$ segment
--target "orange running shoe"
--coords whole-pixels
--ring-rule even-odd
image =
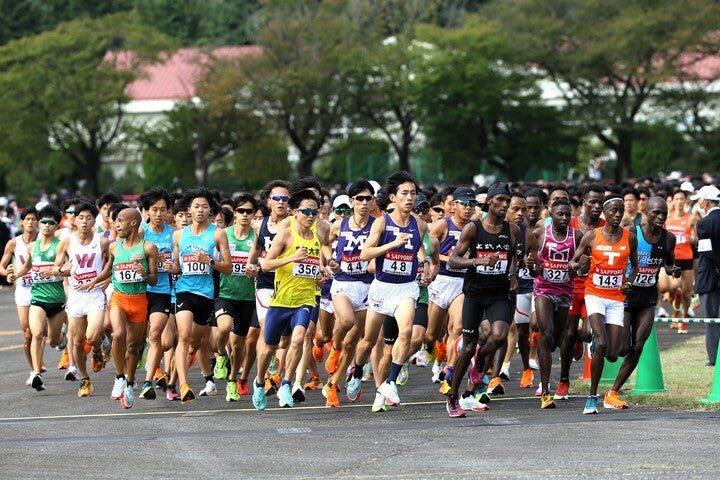
[[[534,348],[536,348],[539,341],[540,336],[539,332],[535,331],[534,330],[531,334],[530,339],[530,346]]]
[[[683,322],[684,323],[679,323],[678,328],[678,334],[687,334],[688,332],[688,324]]]
[[[322,363],[325,354],[325,350],[324,346],[318,346],[317,344],[313,343],[312,350],[312,356],[316,363]]]
[[[195,399],[195,395],[194,392],[187,383],[183,383],[180,387],[180,400],[181,404],[187,403]]]
[[[247,380],[238,379],[236,383],[237,387],[237,393],[241,395],[249,395],[248,384]]]
[[[59,362],[58,363],[57,368],[60,370],[67,369],[69,366],[69,357],[66,349],[62,354]]]
[[[91,366],[93,372],[100,372],[104,368],[105,364],[102,350],[92,351]]]
[[[569,399],[569,382],[563,381],[559,381],[557,389],[553,397],[555,400],[564,399]]]
[[[620,399],[616,391],[611,390],[606,393],[604,397],[603,406],[608,409],[628,409],[628,403]]]
[[[522,376],[519,384],[520,388],[534,388],[534,379],[533,370],[528,368],[523,370]]]
[[[339,389],[337,385],[325,385],[322,390],[322,395],[326,398],[326,402],[325,407],[339,407],[340,403],[338,398],[337,393]]]
[[[309,380],[303,387],[306,390],[315,390],[319,388],[322,388],[323,384],[318,374],[312,374]]]
[[[487,392],[491,394],[499,395],[504,394],[504,387],[500,378],[498,377],[493,377],[490,381],[487,388]]]
[[[153,376],[152,381],[155,382],[164,376],[164,374],[162,370],[160,368],[156,368],[156,370]]]
[[[436,354],[436,360],[442,363],[448,361],[448,352],[447,345],[445,341],[436,341],[434,350]]]
[[[197,355],[196,353],[191,353],[190,355],[189,353],[189,358],[188,369],[192,367],[196,361]]]
[[[86,355],[90,354],[91,350],[92,350],[92,346],[86,341],[85,340],[84,349]]]
[[[342,350],[332,347],[327,359],[325,363],[325,370],[329,375],[333,375],[337,370],[339,366],[340,355]]]

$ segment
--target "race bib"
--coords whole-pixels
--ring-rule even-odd
[[[569,278],[568,265],[565,263],[556,263],[547,261],[543,265],[543,278],[547,281],[553,283],[566,283],[571,279]]]
[[[623,278],[623,274],[602,274],[595,273],[593,276],[593,283],[597,288],[604,289],[612,289],[619,288],[622,284]]]
[[[382,269],[383,272],[388,274],[402,276],[412,276],[412,265],[415,260],[413,254],[396,252],[389,251],[385,253],[383,260]]]
[[[137,262],[123,262],[117,264],[113,266],[113,273],[115,281],[122,284],[127,283],[134,283],[141,282],[144,280],[140,274],[135,270]]]
[[[30,283],[35,283],[39,284],[44,283],[51,283],[60,281],[60,278],[56,276],[45,277],[41,275],[41,272],[54,269],[54,263],[48,262],[39,262],[37,263],[33,263],[30,274],[31,278]]]
[[[209,274],[209,266],[207,263],[199,262],[197,254],[188,254],[182,256],[183,264],[182,275],[205,275]]]
[[[307,257],[304,261],[293,262],[293,266],[292,275],[296,277],[303,278],[309,278],[313,279],[316,278],[319,272],[319,257]]]
[[[522,267],[518,269],[518,278],[526,280],[532,280],[533,278],[530,273],[529,269],[525,267]]]
[[[232,276],[245,276],[246,272],[246,267],[248,262],[249,256],[249,252],[237,251],[231,252],[232,270]]]
[[[158,273],[167,273],[168,271],[167,267],[165,262],[172,261],[172,252],[158,252]]]
[[[360,260],[360,253],[351,255],[343,254],[341,258],[340,269],[345,273],[349,275],[362,275],[367,273],[367,268],[368,262],[364,262]]]
[[[482,252],[478,251],[477,256],[478,260],[488,257],[493,254],[498,254],[499,260],[493,265],[476,265],[476,271],[478,273],[488,275],[501,275],[506,273],[508,268],[508,252]]]
[[[94,271],[89,271],[85,272],[77,272],[73,275],[73,279],[76,284],[80,285],[88,283],[98,276],[98,272]]]
[[[649,266],[638,266],[637,274],[633,282],[634,285],[641,287],[650,287],[656,284],[657,271],[657,267]]]

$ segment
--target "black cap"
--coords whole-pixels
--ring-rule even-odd
[[[424,203],[428,205],[429,208],[430,204],[426,196],[421,192],[419,192],[416,196],[416,198],[413,204],[413,209],[414,209],[418,207]]]
[[[476,200],[475,194],[474,190],[468,187],[459,187],[453,191],[453,200],[458,201],[472,201]]]
[[[487,194],[488,199],[496,195],[505,194],[512,197],[512,192],[510,189],[508,184],[503,182],[496,182],[489,187]]]

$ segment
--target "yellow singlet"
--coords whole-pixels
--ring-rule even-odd
[[[316,287],[316,278],[319,272],[320,243],[315,231],[311,230],[313,234],[312,239],[308,240],[301,237],[293,227],[291,221],[291,231],[293,238],[293,245],[277,258],[284,258],[292,255],[298,249],[304,247],[308,250],[308,256],[303,262],[292,262],[277,268],[275,272],[274,290],[270,302],[270,306],[292,308],[315,305]]]

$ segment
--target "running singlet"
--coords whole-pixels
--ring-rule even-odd
[[[228,239],[232,264],[232,271],[230,275],[220,272],[220,284],[219,297],[224,299],[253,301],[255,298],[255,285],[253,279],[246,276],[245,273],[250,251],[255,241],[255,234],[254,229],[250,228],[247,238],[240,240],[235,237],[235,227],[232,225],[225,229]]]
[[[316,233],[312,229],[312,239],[305,239],[300,236],[295,229],[291,227],[293,242],[291,247],[280,255],[278,259],[293,255],[298,248],[306,247],[308,255],[305,260],[291,262],[275,269],[275,280],[273,293],[270,300],[270,307],[297,308],[303,306],[315,307],[316,301],[316,278],[320,271],[320,243]]]
[[[269,217],[264,217],[262,221],[258,234],[258,238],[261,243],[261,251],[259,257],[259,264],[262,268],[263,260],[269,251],[276,234],[271,232],[268,227]],[[272,289],[274,286],[275,271],[268,272],[261,269],[258,273],[256,284],[256,289]]]
[[[69,243],[68,256],[71,260],[70,276],[68,280],[70,289],[90,282],[97,277],[103,269],[103,261],[101,245],[101,236],[96,233],[88,245],[82,245],[77,236],[72,234],[69,238]],[[90,291],[98,291],[101,289],[97,285]]]
[[[15,272],[19,271],[25,263],[28,256],[27,245],[20,234],[19,236],[15,237],[14,261]],[[21,278],[16,280],[16,287],[30,288],[32,284],[32,272],[28,272]]]
[[[425,252],[426,259],[429,261],[432,255],[432,250],[430,240],[429,232],[426,232],[423,238],[423,248]],[[420,286],[420,293],[417,302],[419,304],[423,304],[427,305],[429,301],[428,291],[427,287]],[[419,284],[424,271],[426,263],[418,261],[417,281]]]
[[[625,300],[625,295],[621,293],[620,289],[623,284],[630,254],[629,237],[629,231],[623,228],[621,240],[614,244],[607,243],[602,233],[602,228],[595,228],[595,246],[591,252],[590,267],[585,285],[585,294],[622,302]]]
[[[574,285],[574,295],[584,295],[586,281],[587,279],[587,274],[579,274],[575,276],[573,281]],[[578,231],[579,234],[583,234],[579,224],[579,217],[573,217],[570,223],[570,227]],[[603,227],[605,224],[605,220],[601,218],[598,222],[598,227]]]
[[[460,237],[461,231],[453,222],[450,217],[445,217],[444,219],[447,224],[448,231],[446,236],[440,244],[439,249],[439,254],[450,257]],[[460,268],[452,268],[448,266],[446,262],[441,262],[440,265],[439,275],[443,275],[453,277],[464,277],[466,269]]]
[[[575,253],[575,229],[568,227],[565,238],[561,240],[555,239],[552,229],[552,225],[544,226],[545,230],[544,241],[538,252],[538,260],[542,268],[542,273],[534,278],[535,295],[558,295],[571,298],[574,290],[573,282],[570,277],[568,265]]]
[[[142,265],[146,273],[148,270],[148,263],[144,251],[144,246],[145,240],[143,239],[136,245],[130,249],[126,249],[124,245],[124,239],[118,238],[115,251],[112,270],[112,283],[115,291],[130,295],[145,294],[147,289],[147,284],[141,275],[135,270],[138,263]]]
[[[691,221],[691,217],[690,213],[686,213],[681,217],[679,218],[668,216],[665,226],[667,230],[675,235],[676,239],[676,244],[674,252],[676,260],[693,260],[693,253],[692,246],[690,242],[690,238],[692,233],[690,226]]]
[[[360,260],[360,253],[369,235],[370,229],[376,217],[369,217],[367,224],[359,230],[352,230],[350,227],[350,221],[351,217],[346,217],[342,221],[336,247],[332,250],[335,252],[334,259],[340,266],[340,270],[335,277],[338,281],[359,281],[365,283],[371,283],[373,278],[372,274],[367,273],[367,267],[369,262]]]
[[[408,225],[404,227],[397,226],[388,214],[383,214],[387,225],[378,245],[384,245],[393,242],[400,233],[408,234],[408,242],[401,246],[395,248],[376,258],[376,279],[383,282],[398,284],[408,283],[416,281],[417,275],[417,255],[422,245],[417,222],[414,217],[410,215]]]
[[[643,288],[651,288],[656,289],[657,278],[659,270],[665,261],[667,240],[667,230],[662,230],[658,243],[652,244],[648,243],[644,236],[640,226],[636,226],[636,232],[638,240],[638,251],[637,249],[638,261],[637,273],[633,285],[634,287]],[[630,265],[627,266],[627,275],[630,271]]]
[[[463,292],[470,296],[478,296],[486,292],[495,292],[499,290],[508,291],[510,284],[508,274],[509,267],[515,253],[512,247],[511,231],[509,222],[503,220],[501,231],[496,234],[491,234],[485,230],[480,220],[475,220],[476,230],[475,236],[469,250],[471,258],[481,259],[492,254],[498,254],[499,260],[493,265],[478,265],[474,268],[468,268],[464,279]]]
[[[213,269],[209,264],[198,261],[198,252],[205,253],[212,258],[215,248],[214,235],[217,225],[209,224],[206,230],[197,235],[192,234],[191,226],[186,226],[182,231],[179,247],[181,274],[176,284],[176,293],[187,292],[214,299]]]
[[[525,243],[526,227],[525,225],[520,225],[520,237],[517,242],[516,251],[516,256],[518,259],[517,279],[518,277],[518,289],[515,295],[522,294],[532,293],[534,289],[534,279],[525,264],[525,253],[526,247]]]
[[[144,224],[143,226],[145,233],[144,238],[157,246],[158,252],[158,276],[157,284],[153,286],[147,285],[147,292],[162,294],[170,294],[170,275],[165,266],[165,261],[171,261],[173,248],[172,241],[173,229],[168,225],[163,223],[163,229],[161,233],[155,233],[149,225]]]
[[[32,279],[31,300],[47,303],[64,303],[66,299],[62,278],[58,276],[43,277],[40,273],[44,271],[53,269],[56,256],[56,252],[60,239],[54,238],[48,248],[44,251],[40,250],[41,239],[39,237],[34,243],[32,255],[32,267],[31,271]]]

